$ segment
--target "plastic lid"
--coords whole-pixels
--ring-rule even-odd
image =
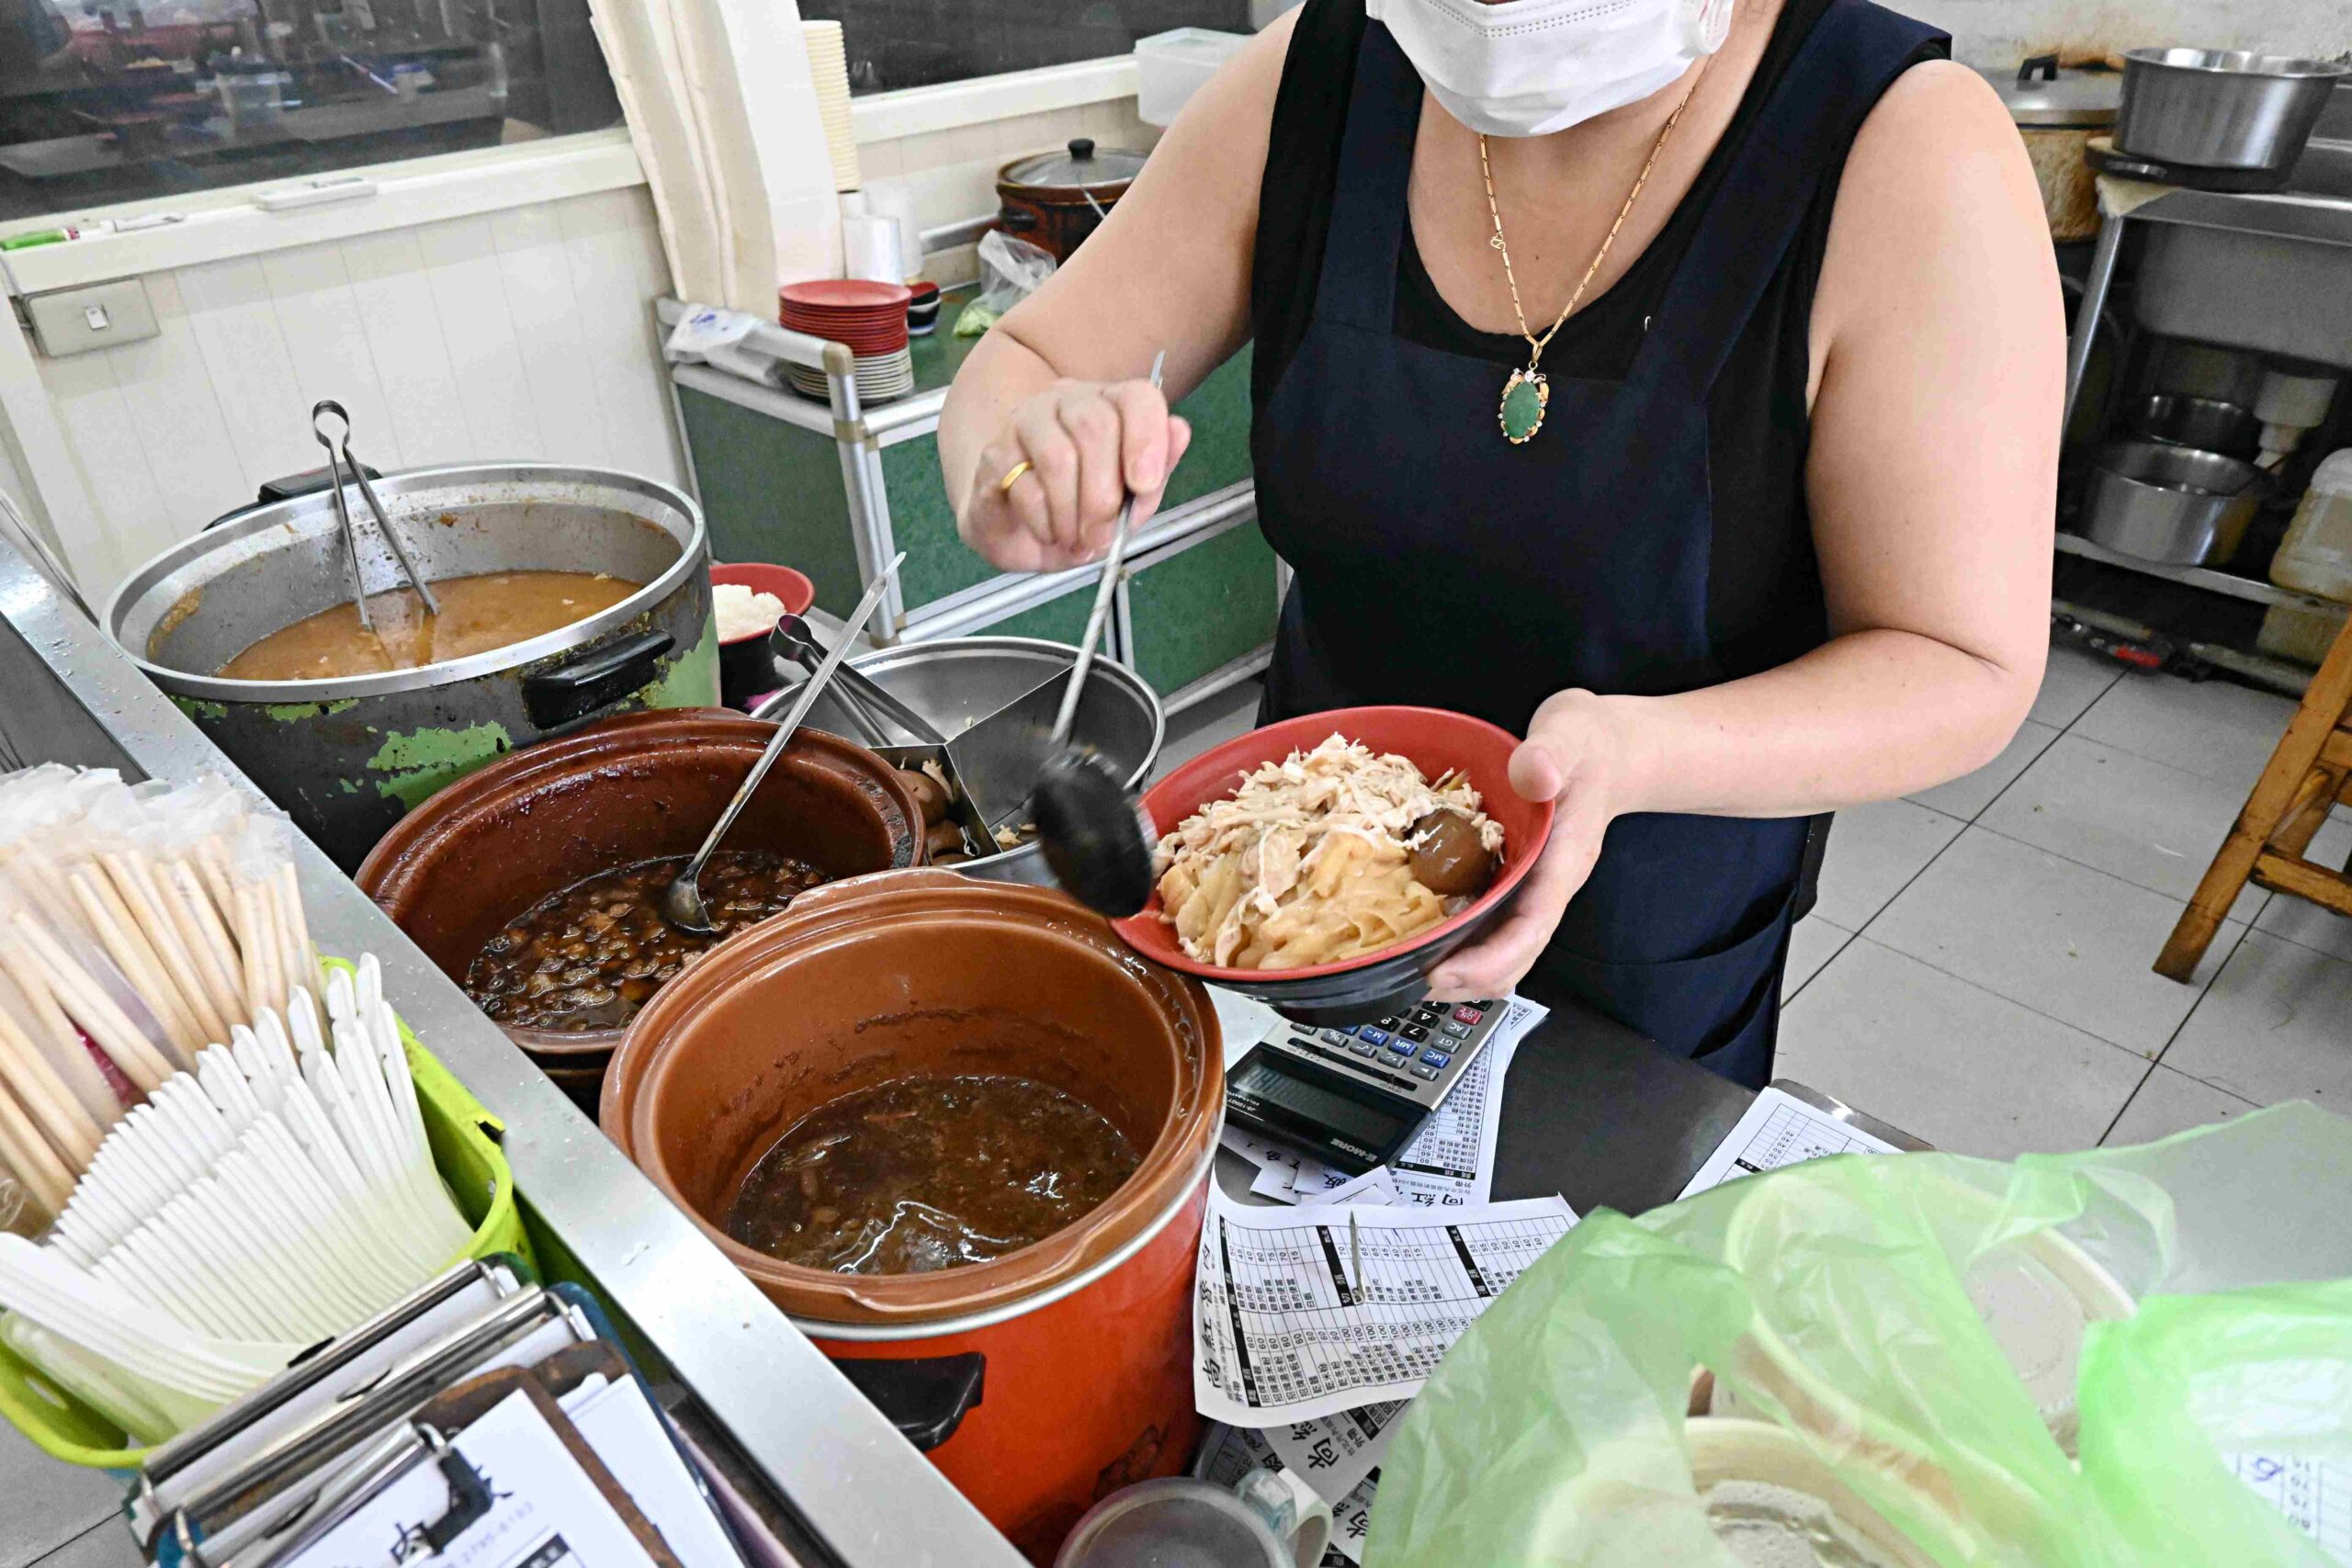
[[[1135,1484],[1096,1505],[1068,1539],[1056,1560],[1056,1568],[1292,1568],[1287,1556],[1266,1525],[1234,1495],[1207,1482],[1173,1477]]]
[[[2000,94],[2015,122],[2021,127],[2063,127],[2097,128],[2111,126],[2119,116],[2122,77],[2117,73],[2059,69],[2054,56],[2041,56],[2023,62],[2016,72],[1980,71]]]
[[[1009,164],[999,174],[1001,184],[1052,191],[1091,189],[1097,192],[1124,189],[1142,168],[1147,155],[1130,151],[1099,147],[1091,138],[1075,138],[1062,150],[1036,154]]]

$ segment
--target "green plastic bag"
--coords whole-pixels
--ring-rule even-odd
[[[1782,1426],[1929,1562],[1953,1568],[2116,1568],[2247,1563],[2330,1568],[2330,1560],[2233,1475],[2228,1456],[2245,1453],[2352,1462],[2352,1285],[2326,1279],[2352,1273],[2352,1123],[2299,1103],[2134,1149],[1987,1162],[1939,1154],[1827,1158],[1730,1184],[1636,1218],[1596,1211],[1503,1294],[1463,1337],[1415,1402],[1383,1467],[1365,1568],[1561,1564],[1589,1568],[1732,1568],[1694,1485],[1683,1432],[1695,1369],[1706,1368],[1746,1414]],[[2096,1262],[2130,1317],[2090,1325],[2075,1385],[2081,1465],[2069,1456],[1971,1299],[1970,1285],[2019,1268],[2072,1268]]]

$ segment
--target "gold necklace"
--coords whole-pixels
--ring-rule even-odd
[[[1498,423],[1505,438],[1513,445],[1526,444],[1541,427],[1548,403],[1549,381],[1539,369],[1541,355],[1582,299],[1605,261],[1622,226],[1634,209],[1658,158],[1693,97],[1708,57],[1702,57],[1690,88],[1666,121],[1612,224],[1559,315],[1540,338],[1529,330],[1508,250],[1492,179],[1486,135],[1477,135],[1482,175],[1494,230],[1489,244],[1500,254],[1520,332],[1532,347],[1528,366],[1513,370],[1505,385],[1498,407]]]

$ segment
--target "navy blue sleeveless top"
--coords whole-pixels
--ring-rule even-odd
[[[1943,41],[1933,30],[1860,0],[1815,0],[1770,80],[1759,78],[1667,234],[1595,308],[1571,320],[1545,358],[1550,400],[1543,429],[1523,446],[1504,443],[1495,415],[1504,379],[1526,348],[1491,355],[1455,334],[1416,333],[1403,315],[1414,272],[1406,195],[1423,88],[1384,26],[1358,28],[1311,297],[1292,343],[1262,344],[1252,444],[1260,512],[1268,536],[1295,570],[1267,691],[1272,716],[1390,702],[1456,708],[1521,733],[1543,699],[1567,687],[1645,695],[1684,692],[1781,662],[1822,640],[1818,577],[1803,537],[1803,358],[1792,412],[1775,379],[1730,376],[1769,299],[1786,300],[1792,251],[1834,188],[1855,130],[1889,83]],[[1807,822],[1639,813],[1619,818],[1529,987],[1572,994],[1740,1082],[1769,1077],[1792,903],[1804,855]],[[1801,558],[1810,599],[1750,593],[1755,617],[1810,639],[1762,658],[1767,637],[1724,622],[1718,540],[1750,527],[1750,503],[1767,490],[1793,504],[1778,558]],[[1762,404],[1767,425],[1789,425],[1758,470],[1727,486],[1713,466],[1720,431]],[[1628,300],[1639,315],[1617,364],[1596,366],[1593,348]],[[1786,355],[1785,325],[1774,315],[1771,353]]]

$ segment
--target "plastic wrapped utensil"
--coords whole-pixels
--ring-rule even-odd
[[[2141,1148],[1993,1163],[1940,1155],[1856,1156],[1814,1162],[1737,1182],[1634,1219],[1591,1214],[1473,1325],[1414,1404],[1387,1457],[1364,1560],[1368,1568],[1423,1568],[1470,1562],[1729,1568],[1687,1456],[1684,1416],[1693,1369],[1709,1368],[1746,1410],[1792,1432],[1856,1495],[1932,1562],[1952,1568],[2148,1568],[2185,1562],[2258,1562],[2324,1568],[2326,1554],[2265,1508],[2233,1472],[2245,1454],[2352,1465],[2352,1286],[2310,1280],[2352,1247],[2352,1122],[2293,1104]],[[1973,1271],[2052,1228],[2140,1301],[2136,1314],[2086,1327],[2077,1389],[2081,1468],[2070,1461],[1968,1291]]]

